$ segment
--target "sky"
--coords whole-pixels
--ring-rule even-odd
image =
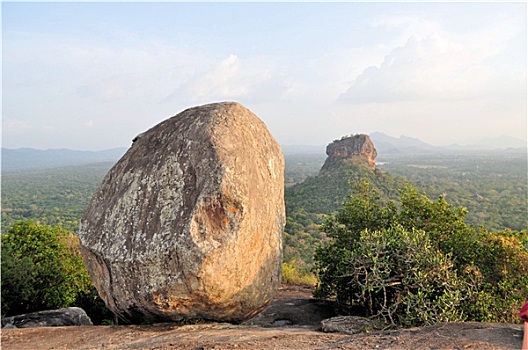
[[[280,145],[325,145],[345,135],[378,131],[391,136],[415,137],[433,145],[470,144],[482,139],[504,135],[527,140],[527,2],[433,2],[314,3],[280,2],[259,3],[117,2],[66,2],[50,3],[2,2],[2,147],[63,148],[83,150],[98,150],[129,146],[136,135],[190,107],[221,101],[239,101],[263,120]]]

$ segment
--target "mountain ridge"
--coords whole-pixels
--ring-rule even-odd
[[[20,148],[16,149],[6,148],[2,148],[1,152],[2,158],[2,171],[8,171],[34,169],[46,169],[67,166],[83,165],[92,163],[107,162],[115,162],[126,152],[127,148],[116,148],[98,151],[84,151],[65,149],[50,149],[42,150],[30,148]]]
[[[428,153],[451,153],[463,151],[473,152],[476,151],[488,151],[499,152],[504,151],[527,152],[527,145],[525,141],[517,138],[506,136],[502,136],[491,138],[485,138],[471,145],[462,146],[457,144],[453,144],[446,146],[436,146],[426,143],[419,139],[402,135],[398,138],[377,131],[370,134],[370,136],[380,154],[397,154]]]
[[[2,158],[2,171],[7,171],[31,169],[45,169],[65,166],[80,165],[101,162],[115,162],[127,151],[127,147],[121,147],[96,151],[74,150],[65,148],[55,149],[13,148],[2,148],[1,152]],[[416,138],[403,135],[398,138],[376,131],[369,134],[379,156],[394,154],[453,154],[459,152],[503,152],[526,153],[528,149],[526,142],[520,139],[508,136],[500,136],[481,140],[472,145],[463,146],[456,144],[445,146],[434,146]],[[325,155],[325,145],[297,145],[281,145],[284,155]]]
[[[399,137],[390,136],[382,132],[376,131],[368,134],[370,137],[379,155],[390,154],[430,154],[434,153],[449,154],[460,152],[505,152],[526,153],[528,149],[528,144],[522,139],[502,135],[497,137],[481,139],[469,145],[464,145],[454,144],[443,146],[437,146],[426,143],[418,138],[402,135]],[[297,144],[295,145],[281,145],[284,155],[311,154],[324,154],[325,145],[311,145],[307,144],[301,145]]]

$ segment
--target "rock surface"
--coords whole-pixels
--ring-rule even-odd
[[[309,350],[327,350],[344,349],[357,350],[386,349],[409,350],[452,350],[456,349],[501,350],[521,349],[523,332],[521,325],[465,323],[450,323],[420,328],[373,332],[351,335],[336,333],[324,333],[310,329],[285,327],[275,328],[268,328],[215,323],[179,326],[168,323],[153,325],[66,327],[19,329],[4,329],[1,333],[2,350],[72,350],[114,349],[119,350],[187,350],[191,349],[252,350],[259,349],[282,350],[296,349]]]
[[[284,161],[280,148],[260,119],[240,104],[228,102],[205,105],[188,109],[137,136],[129,150],[109,172],[93,196],[80,226],[81,251],[91,277],[106,305],[123,320],[134,323],[196,319],[237,322],[247,319],[259,312],[271,301],[280,281],[282,253],[282,234],[285,222],[284,201]]]
[[[70,326],[91,326],[92,322],[83,309],[76,307],[70,307],[54,310],[49,310],[19,315],[3,318],[1,321],[2,328],[22,328],[45,327]]]
[[[330,333],[359,334],[364,332],[371,331],[375,328],[373,322],[367,318],[358,316],[337,316],[332,318],[321,320],[321,329],[323,332]]]
[[[327,146],[326,150],[327,158],[320,171],[325,171],[331,169],[344,161],[352,163],[361,164],[365,165],[368,169],[373,170],[375,169],[377,153],[373,143],[368,135],[360,134],[344,137],[340,140],[336,140]]]

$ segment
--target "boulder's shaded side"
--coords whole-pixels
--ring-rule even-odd
[[[377,153],[373,143],[368,135],[362,134],[358,134],[356,135],[344,137],[340,140],[336,140],[327,146],[326,150],[327,158],[321,169],[323,172],[331,169],[337,166],[344,161],[363,165],[371,170],[375,169]]]
[[[199,318],[213,320],[238,322],[252,317],[269,303],[280,282],[282,251],[282,234],[285,222],[284,195],[284,160],[279,146],[260,119],[239,103],[225,102],[192,108],[162,122],[135,138],[132,146],[107,175],[91,200],[79,229],[83,257],[96,287],[109,308],[124,320],[135,323]]]
[[[54,310],[49,310],[30,313],[3,318],[1,321],[2,328],[22,328],[45,327],[68,326],[88,326],[93,325],[91,320],[83,309],[76,307],[71,307]]]

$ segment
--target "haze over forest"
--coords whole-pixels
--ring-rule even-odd
[[[527,37],[526,3],[166,3],[29,3],[3,2],[2,7],[3,54],[3,147],[14,148],[102,150],[128,146],[134,136],[189,107],[218,101],[233,100],[242,103],[261,118],[281,145],[324,145],[343,134],[380,132],[395,137],[406,135],[434,146],[475,145],[483,139],[513,138],[526,144],[527,117],[526,49]]]

